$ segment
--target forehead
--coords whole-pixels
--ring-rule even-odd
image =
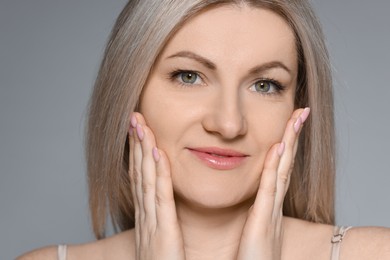
[[[205,56],[214,61],[222,63],[237,61],[247,61],[251,60],[262,61],[279,60],[284,62],[294,69],[296,65],[296,59],[295,37],[293,31],[284,19],[274,12],[267,9],[257,8],[247,6],[225,5],[204,11],[187,21],[176,33],[170,40],[165,47],[161,55],[166,57],[176,52],[185,50],[195,52]]]

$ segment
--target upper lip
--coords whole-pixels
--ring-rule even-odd
[[[230,149],[215,147],[197,147],[193,148],[188,148],[189,150],[193,150],[199,152],[207,153],[209,154],[213,154],[221,156],[230,157],[245,157],[250,155],[248,155],[243,153]]]

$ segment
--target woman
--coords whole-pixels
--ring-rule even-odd
[[[69,259],[339,259],[365,259],[390,259],[390,231],[383,228],[334,228],[334,145],[332,95],[330,69],[321,29],[307,1],[169,1],[130,1],[118,19],[110,39],[91,100],[87,147],[91,213],[97,242],[81,245],[69,246],[66,252]],[[30,253],[20,259],[54,259],[65,252],[65,247],[50,247]],[[105,219],[108,211],[114,225],[121,233],[105,239]]]

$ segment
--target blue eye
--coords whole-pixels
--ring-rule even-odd
[[[272,94],[281,92],[284,88],[279,84],[273,80],[270,80],[264,79],[256,82],[250,87],[250,90],[260,93],[265,94]]]

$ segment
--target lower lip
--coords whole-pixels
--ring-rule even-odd
[[[241,165],[244,160],[245,160],[246,156],[238,156],[224,157],[218,156],[211,154],[194,150],[188,150],[197,157],[204,163],[208,166],[214,169],[221,170],[231,170]]]

